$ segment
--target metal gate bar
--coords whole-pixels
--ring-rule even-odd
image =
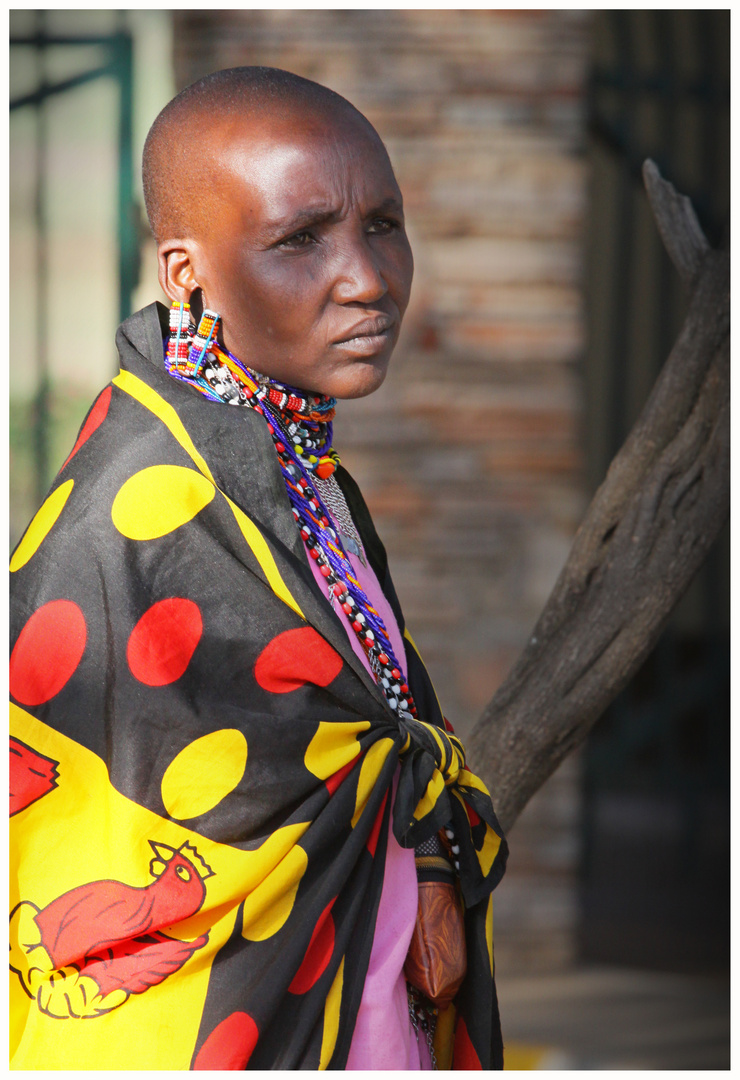
[[[50,402],[51,386],[48,349],[48,236],[47,161],[48,133],[46,104],[49,99],[100,79],[113,79],[119,90],[117,145],[118,154],[117,222],[118,274],[118,313],[120,322],[131,313],[133,292],[139,279],[139,245],[138,208],[134,199],[133,176],[133,44],[131,34],[123,30],[107,35],[59,35],[46,33],[43,23],[46,13],[38,11],[38,30],[32,35],[13,35],[10,39],[10,47],[30,47],[36,51],[39,78],[37,89],[10,100],[10,114],[24,108],[34,109],[36,114],[35,197],[36,267],[36,326],[37,388],[34,398],[32,423],[36,503],[42,502],[50,480]],[[105,49],[105,61],[88,68],[71,77],[51,83],[46,78],[46,57],[48,48],[94,46]]]

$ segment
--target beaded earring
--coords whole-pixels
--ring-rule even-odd
[[[187,377],[198,378],[207,354],[216,343],[220,319],[220,314],[207,308],[203,311],[196,330],[193,319],[190,304],[173,301],[170,309],[169,320],[169,334],[166,357],[168,367]]]
[[[178,369],[187,370],[189,353],[193,335],[193,328],[189,303],[181,303],[175,300],[171,306],[169,316],[169,335],[167,347],[167,357],[168,365]]]
[[[203,362],[211,344],[216,342],[218,328],[221,316],[216,312],[206,308],[202,314],[190,349],[189,360],[192,376],[198,376]]]

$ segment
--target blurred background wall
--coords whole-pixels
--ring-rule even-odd
[[[11,149],[12,343],[23,363],[11,366],[11,541],[16,542],[68,451],[88,403],[115,371],[114,328],[120,316],[160,296],[153,247],[143,216],[138,168],[145,131],[175,91],[214,69],[243,64],[280,65],[345,94],[375,124],[388,147],[404,196],[417,271],[405,329],[384,388],[370,398],[341,405],[335,441],[366,496],[386,546],[406,618],[430,669],[445,711],[463,738],[512,665],[553,585],[586,504],[637,414],[680,324],[687,301],[661,248],[640,183],[640,162],[650,155],[680,190],[690,195],[712,243],[728,241],[729,15],[723,11],[198,10],[109,12],[105,11],[11,11]],[[726,968],[728,907],[728,541],[723,536],[644,670],[597,726],[583,753],[567,761],[532,802],[512,832],[510,870],[496,897],[497,964],[502,975],[562,971],[587,960],[675,971],[721,972]]]
[[[176,93],[172,63],[172,15],[163,11],[11,10],[10,15],[10,299],[14,317],[10,326],[11,355],[19,359],[10,365],[10,522],[11,546],[16,543],[67,455],[92,398],[116,371],[115,329],[122,317],[158,296],[155,249],[143,216],[140,171],[141,152],[147,130],[160,108]]]

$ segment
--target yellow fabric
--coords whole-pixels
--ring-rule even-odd
[[[127,1068],[134,1070],[181,1070],[189,1068],[214,956],[231,934],[238,905],[245,894],[249,894],[250,937],[274,934],[289,913],[307,856],[298,843],[308,827],[308,822],[287,825],[277,830],[256,850],[244,851],[197,836],[197,854],[214,873],[206,881],[206,897],[197,913],[177,925],[177,938],[191,941],[208,932],[208,942],[187,960],[178,979],[167,979],[140,994],[131,994],[124,1008],[115,1008],[98,1027],[94,1020],[64,1023],[45,1014],[25,992],[15,972],[10,972],[10,1003],[13,1020],[10,1048],[12,1069],[49,1069],[49,1047],[54,1047],[54,1061],[75,1071],[98,1068],[110,1044],[128,1046]],[[148,839],[174,850],[193,839],[192,831],[156,815],[113,789],[101,758],[11,704],[10,734],[32,741],[35,749],[59,762],[59,775],[65,779],[54,792],[54,814],[50,816],[43,800],[26,808],[11,832],[11,912],[23,900],[40,909],[81,883],[109,879],[140,887],[151,884],[151,878],[141,881],[141,867],[152,858]],[[28,966],[28,958],[15,934],[18,924],[11,919],[11,964]],[[67,844],[70,827],[82,838],[76,845]],[[58,975],[54,976],[61,996],[66,990]],[[23,883],[23,896],[17,894],[18,875]],[[183,1040],[182,1031],[192,1032],[192,1040]],[[259,921],[269,909],[275,916]],[[74,971],[65,976],[74,982]]]
[[[376,784],[381,770],[388,756],[394,750],[394,741],[389,738],[383,738],[371,745],[363,758],[357,788],[355,809],[352,819],[352,826],[355,827],[362,814],[370,794]]]
[[[63,510],[74,486],[74,480],[70,478],[53,491],[44,502],[30,523],[10,562],[10,571],[15,572],[22,568],[35,554],[53,527]]]
[[[371,727],[369,721],[360,720],[346,723],[321,722],[306,751],[304,758],[304,764],[311,773],[323,780],[337,772],[355,758],[360,751],[356,736]]]
[[[244,735],[236,729],[223,729],[205,735],[191,742],[177,754],[165,771],[161,787],[162,800],[169,815],[178,820],[187,820],[198,816],[213,808],[237,786],[243,776],[247,761],[248,747]]]
[[[114,498],[111,514],[115,526],[122,535],[132,540],[143,541],[164,536],[190,521],[215,498],[216,489],[213,484],[193,469],[170,465],[155,465],[137,472],[124,483]]]

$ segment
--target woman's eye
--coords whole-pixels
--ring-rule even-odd
[[[368,232],[376,234],[387,234],[400,228],[400,223],[394,219],[386,218],[375,218],[370,224],[368,228]]]
[[[308,230],[302,230],[279,242],[278,247],[288,247],[295,248],[308,246],[314,239],[313,234]]]

